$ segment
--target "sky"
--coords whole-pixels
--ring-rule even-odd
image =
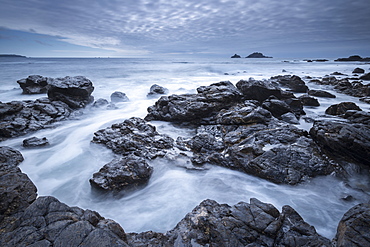
[[[145,57],[168,56],[194,56],[229,57],[235,53],[245,57],[253,52],[261,52],[267,56],[280,57],[305,57],[309,58],[338,57],[346,57],[357,54],[365,57],[370,55],[370,0],[61,0],[0,0],[0,54],[17,54],[33,57]]]

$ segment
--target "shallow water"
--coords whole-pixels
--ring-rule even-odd
[[[57,123],[54,128],[42,130],[32,134],[5,141],[0,144],[13,147],[21,151],[26,160],[19,166],[37,186],[39,195],[51,195],[71,206],[77,206],[98,211],[102,216],[113,219],[120,223],[126,232],[139,232],[149,230],[164,232],[171,229],[189,212],[204,199],[213,199],[220,203],[234,204],[240,201],[248,202],[251,197],[273,204],[279,209],[287,204],[293,207],[306,221],[314,226],[320,234],[329,238],[334,237],[339,220],[348,209],[356,204],[370,199],[370,193],[367,189],[368,180],[357,175],[354,178],[365,191],[351,189],[342,181],[331,176],[315,178],[308,182],[297,186],[277,185],[261,179],[238,172],[215,166],[209,166],[207,170],[201,171],[187,170],[181,167],[188,161],[184,159],[177,160],[159,159],[149,162],[154,168],[154,172],[147,186],[122,198],[113,198],[92,193],[88,179],[114,156],[111,151],[100,145],[90,143],[94,132],[130,117],[145,117],[147,107],[155,103],[155,98],[148,99],[146,96],[152,84],[159,84],[169,89],[170,94],[193,93],[198,86],[205,85],[220,81],[228,80],[235,84],[238,80],[253,77],[259,80],[280,74],[295,74],[301,76],[322,76],[338,71],[349,75],[355,67],[361,67],[369,71],[369,66],[356,63],[308,63],[300,60],[287,62],[277,59],[258,60],[248,59],[197,60],[185,59],[162,60],[156,59],[43,59],[39,58],[8,61],[0,61],[0,101],[35,99],[44,95],[22,95],[16,81],[32,74],[54,77],[84,75],[94,83],[95,89],[93,94],[96,99],[103,98],[109,99],[110,94],[115,91],[125,92],[131,101],[119,104],[115,110],[95,109],[88,108],[83,110],[83,114],[75,119]],[[321,89],[329,91],[337,95],[336,99],[318,98],[322,106],[305,108],[308,117],[319,118],[324,116],[325,109],[332,104],[344,101],[353,101],[364,110],[369,111],[369,105],[362,103],[356,98],[336,93],[328,86],[309,84],[310,89]],[[158,131],[169,135],[173,138],[190,136],[194,131],[176,127],[166,122],[155,121],[151,123],[156,126]],[[30,136],[47,137],[51,145],[43,148],[27,149],[21,146],[22,140]],[[348,203],[340,198],[351,194],[356,200]],[[312,125],[301,120],[299,127],[308,130]]]

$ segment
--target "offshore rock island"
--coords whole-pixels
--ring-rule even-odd
[[[259,52],[255,52],[251,54],[246,57],[247,58],[271,58],[273,57],[266,56]],[[241,58],[241,56],[237,54],[233,54],[235,55],[231,56],[231,58]]]
[[[305,119],[314,123],[309,131],[298,128],[299,120],[305,117],[304,106],[317,107],[323,99],[337,97],[329,92],[310,89],[301,77],[294,75],[279,75],[266,80],[240,80],[235,85],[227,80],[196,88],[196,93],[161,96],[148,110],[145,119],[133,117],[95,132],[91,142],[112,150],[117,157],[91,176],[90,184],[97,191],[122,197],[129,191],[141,189],[150,180],[154,169],[148,162],[159,158],[180,157],[191,161],[183,168],[192,171],[202,171],[208,165],[220,166],[258,177],[274,183],[292,186],[309,181],[316,176],[336,176],[350,184],[352,170],[357,170],[368,176],[370,168],[370,113],[363,110],[352,102],[340,102],[326,109],[326,119]],[[0,246],[202,246],[370,246],[370,203],[361,203],[348,210],[341,219],[334,239],[327,239],[319,234],[289,205],[282,206],[281,212],[271,204],[252,198],[247,202],[240,202],[234,205],[221,204],[209,199],[204,200],[190,212],[173,228],[165,233],[149,231],[140,233],[128,233],[115,221],[103,217],[97,212],[69,206],[50,196],[38,196],[36,186],[18,166],[24,159],[21,152],[3,145],[0,149],[0,227]],[[66,120],[84,108],[96,109],[109,105],[108,99],[95,100],[91,95],[94,90],[93,82],[82,76],[55,78],[32,76],[18,82],[25,94],[44,93],[48,96],[32,101],[14,101],[0,104],[0,136],[3,140],[31,133],[49,126],[54,122]],[[369,102],[370,87],[364,79],[337,78],[333,75],[321,78],[309,79],[314,83],[333,86],[336,91],[359,97],[365,102]],[[155,120],[178,124],[194,129],[194,135],[188,138],[179,137],[175,140],[166,134],[162,134],[149,122]],[[166,94],[168,90],[158,85],[153,85],[147,96]],[[117,94],[122,102],[130,100],[123,93],[114,93],[110,107],[117,101]],[[297,98],[294,93],[303,94]]]

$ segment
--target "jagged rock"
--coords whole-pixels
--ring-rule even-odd
[[[31,137],[23,140],[23,146],[26,147],[38,147],[50,145],[48,139],[46,137],[40,138],[35,137]]]
[[[348,78],[340,79],[339,80],[333,76],[328,76],[326,77],[325,77],[321,80],[312,80],[311,82],[317,83],[318,84],[329,85],[333,85],[335,90],[346,94],[349,95],[357,97],[366,97],[370,95],[370,84],[366,85],[363,84],[359,81],[354,81],[350,82]]]
[[[148,121],[155,120],[160,120],[176,122],[178,121],[183,122],[198,122],[211,116],[217,114],[219,110],[227,108],[241,101],[241,94],[231,82],[226,81],[224,82],[215,83],[208,86],[202,86],[197,89],[198,94],[188,94],[180,95],[162,96],[155,104],[155,105],[148,108],[148,114],[144,119]]]
[[[309,95],[302,95],[297,98],[302,102],[303,105],[308,106],[320,106],[320,104],[316,98],[308,96]]]
[[[367,124],[368,126],[370,122],[370,114],[369,112],[354,110],[348,110],[340,117],[342,117],[349,120],[353,123]]]
[[[38,130],[48,127],[54,122],[63,120],[69,117],[72,111],[65,103],[58,101],[51,101],[46,98],[41,98],[34,101],[14,101],[7,103],[0,103],[0,140],[13,137],[19,136]]]
[[[310,134],[315,141],[323,148],[328,151],[328,155],[340,157],[344,158],[350,161],[355,161],[365,165],[370,166],[370,125],[365,123],[356,123],[337,121],[327,121],[322,120],[318,121],[315,121],[313,126],[310,130]]]
[[[150,97],[163,94],[167,94],[168,93],[168,89],[163,87],[156,84],[153,84],[150,89],[149,94],[148,92],[147,97]]]
[[[278,99],[282,99],[282,94],[281,90],[268,81],[263,81],[255,80],[251,77],[248,81],[244,80],[240,80],[236,85],[236,86],[240,91],[243,95],[244,99],[249,100],[257,100],[260,102],[262,102],[267,99],[271,96],[275,96]]]
[[[111,191],[115,193],[120,192],[124,190],[131,190],[146,184],[148,182],[153,171],[153,168],[147,164],[146,160],[134,155],[130,155],[117,159],[115,159],[109,163],[103,166],[98,172],[93,174],[93,178],[90,180],[90,184],[94,187],[104,191]]]
[[[308,93],[311,96],[321,97],[330,98],[336,98],[336,96],[326,91],[320,90],[309,90]]]
[[[281,118],[281,115],[285,114],[292,111],[291,107],[285,102],[272,97],[263,102],[262,107],[270,111],[273,116],[277,118]]]
[[[92,82],[84,76],[78,76],[72,77],[68,76],[63,78],[56,78],[51,80],[49,84],[48,96],[51,101],[61,101],[65,103],[73,109],[83,108],[88,104],[93,102],[93,98],[91,95],[94,89]]]
[[[355,206],[345,213],[338,225],[337,232],[336,236],[333,242],[335,243],[337,247],[349,247],[366,246],[370,246],[370,203],[364,203]]]
[[[233,206],[218,203],[211,200],[205,200],[190,213],[186,215],[184,219],[179,222],[175,228],[166,234],[170,246],[182,246],[186,247],[195,246],[235,246],[235,247],[248,246],[331,246],[331,242],[327,239],[317,234],[315,228],[304,222],[297,212],[289,206],[284,206],[281,213],[273,206],[252,198],[249,203],[241,202]]]
[[[39,75],[31,75],[26,78],[17,81],[18,85],[19,84],[23,91],[22,93],[25,94],[41,94],[46,93],[48,89],[48,85],[50,80],[48,77],[44,77]]]
[[[370,73],[368,73],[360,77],[361,80],[370,80]]]
[[[235,55],[231,56],[231,58],[241,58],[241,56],[237,54],[233,54]]]
[[[135,154],[137,156],[149,159],[153,159],[159,156],[163,156],[166,154],[166,150],[173,148],[174,140],[166,135],[159,134],[154,126],[147,124],[144,120],[134,117],[121,122],[123,123],[114,124],[110,127],[95,132],[92,142],[106,145],[108,148],[112,149],[115,153],[123,155]]]
[[[340,102],[342,103],[332,105],[325,110],[325,113],[331,115],[341,115],[346,113],[346,111],[351,110],[361,111],[361,110],[355,103],[351,102]]]
[[[308,87],[306,86],[304,81],[298,76],[294,75],[283,75],[285,76],[279,75],[281,76],[276,76],[271,78],[272,82],[273,82],[277,83],[283,87],[285,87],[289,88],[292,92],[301,93],[305,93],[308,91]]]
[[[355,68],[352,73],[361,74],[365,73],[365,70],[361,68]]]
[[[129,100],[129,99],[126,95],[126,94],[122,92],[117,91],[113,93],[112,93],[110,97],[112,103],[124,102],[128,102]]]

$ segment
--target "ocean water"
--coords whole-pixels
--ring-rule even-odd
[[[369,72],[370,65],[359,63],[316,62],[310,63],[301,60],[285,59],[204,59],[186,58],[166,59],[142,58],[138,59],[98,58],[30,58],[26,59],[0,59],[0,102],[41,98],[45,95],[22,95],[16,80],[35,74],[51,77],[58,77],[84,75],[93,82],[95,88],[93,95],[95,99],[102,98],[109,100],[110,94],[116,91],[124,92],[130,98],[129,102],[117,104],[117,109],[113,110],[85,108],[77,118],[54,124],[54,128],[41,130],[26,136],[3,141],[0,145],[13,147],[21,151],[26,160],[19,166],[37,186],[39,195],[52,195],[70,206],[76,206],[97,211],[103,216],[115,220],[128,232],[140,232],[149,230],[164,232],[171,229],[189,212],[204,199],[213,199],[220,203],[234,204],[240,201],[248,201],[253,197],[276,206],[280,210],[283,205],[290,205],[323,236],[330,238],[334,237],[339,220],[350,207],[370,199],[369,180],[359,174],[353,174],[353,182],[358,189],[349,188],[345,182],[331,176],[319,177],[297,186],[278,185],[246,174],[215,166],[203,171],[190,171],[182,167],[188,160],[179,160],[157,159],[149,162],[154,168],[154,172],[147,186],[122,198],[114,198],[108,195],[97,195],[90,190],[89,178],[105,164],[113,159],[114,154],[103,146],[91,143],[93,132],[132,117],[145,117],[149,106],[153,105],[158,98],[146,98],[151,85],[156,84],[169,88],[169,94],[195,93],[197,87],[227,80],[235,84],[240,80],[249,78],[262,79],[277,75],[292,74],[300,76],[322,77],[336,71],[350,75],[354,68],[360,67]],[[369,111],[370,105],[362,103],[356,98],[334,92],[330,86],[307,84],[312,89],[322,89],[337,94],[337,99],[319,98],[321,107],[305,107],[308,117],[318,118],[323,117],[326,108],[332,104],[347,101],[356,102],[364,111]],[[169,135],[175,139],[179,136],[188,137],[195,132],[189,129],[179,128],[167,122],[153,121],[158,131]],[[47,147],[32,149],[22,148],[22,140],[32,136],[47,137],[51,145]],[[308,130],[312,125],[302,121],[298,127]],[[357,199],[350,202],[340,199],[348,194]]]

